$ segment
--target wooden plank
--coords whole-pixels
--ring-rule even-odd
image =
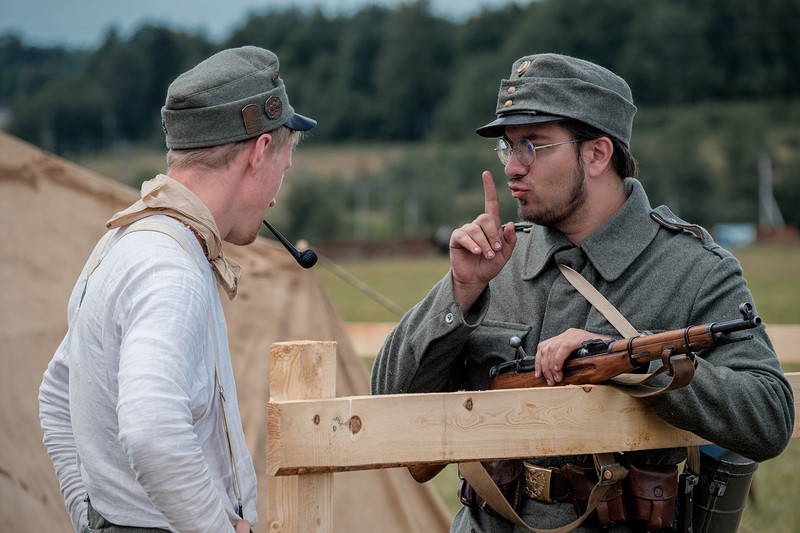
[[[548,456],[685,446],[707,442],[690,433],[677,429],[656,416],[645,403],[606,386],[565,386],[567,387],[448,393],[345,397],[318,401],[293,401],[271,402],[268,406],[268,441],[281,444],[269,457],[268,475],[279,475],[392,467],[418,463],[454,462],[521,457]],[[795,391],[800,392],[800,372],[787,375]],[[795,409],[800,408],[800,394],[795,393]],[[800,422],[796,422],[793,435],[800,436]]]
[[[269,478],[267,530],[273,533],[333,533],[332,489],[333,473],[318,473],[312,475]],[[286,399],[330,398],[335,395],[336,369],[336,342],[323,342],[301,341],[288,343],[272,343],[270,357],[270,393],[273,398]],[[268,464],[272,447],[280,448],[281,442],[273,440],[268,437]]]

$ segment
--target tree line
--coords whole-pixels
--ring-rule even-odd
[[[545,0],[486,10],[461,23],[433,15],[425,0],[395,8],[367,7],[347,16],[325,16],[321,11],[269,10],[252,14],[222,42],[210,41],[205,35],[174,30],[164,26],[144,25],[126,39],[111,28],[97,49],[77,50],[31,46],[12,34],[0,37],[0,105],[11,108],[10,132],[58,151],[105,146],[113,142],[161,139],[159,112],[169,81],[202,58],[224,47],[255,44],[277,52],[293,105],[321,122],[314,136],[321,141],[459,139],[493,116],[498,81],[509,74],[512,61],[531,52],[554,51],[588,59],[613,69],[630,83],[638,106],[749,99],[790,98],[800,94],[800,4],[795,0],[605,0]]]
[[[318,10],[268,9],[253,13],[225,38],[214,42],[205,35],[147,23],[125,37],[112,27],[95,49],[34,46],[11,34],[0,37],[0,107],[10,110],[9,132],[56,153],[87,152],[132,143],[164,150],[160,114],[169,82],[207,56],[223,48],[253,44],[276,51],[293,107],[320,122],[313,132],[314,143],[361,143],[368,149],[382,143],[404,142],[431,148],[411,151],[376,174],[367,172],[343,181],[334,167],[327,176],[304,176],[287,184],[285,223],[293,233],[318,240],[353,237],[373,239],[432,234],[440,226],[468,221],[483,205],[479,172],[486,167],[503,176],[490,147],[476,139],[473,128],[493,119],[499,79],[509,77],[512,61],[528,53],[559,52],[590,60],[610,68],[628,81],[640,110],[634,124],[633,148],[654,204],[668,203],[685,218],[703,224],[758,221],[758,164],[769,155],[775,170],[776,197],[788,223],[800,224],[800,103],[800,2],[789,0],[544,0],[486,10],[462,22],[434,15],[425,0],[394,7],[366,7],[348,15],[327,16]],[[514,205],[504,205],[504,218],[513,218]]]

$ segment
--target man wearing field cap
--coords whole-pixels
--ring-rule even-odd
[[[161,113],[168,151],[166,172],[143,184],[140,200],[107,221],[108,231],[91,255],[77,281],[68,305],[68,331],[45,373],[39,396],[44,441],[51,456],[75,531],[136,532],[247,532],[256,521],[256,476],[243,433],[218,287],[232,300],[236,294],[242,267],[225,257],[222,242],[245,246],[255,240],[266,212],[274,205],[285,171],[291,166],[292,153],[303,131],[312,129],[317,122],[296,113],[290,104],[275,53],[249,46],[221,51],[179,76],[169,87]]]
[[[552,387],[563,381],[563,362],[587,340],[627,338],[619,321],[598,310],[574,285],[570,269],[607,299],[636,332],[656,332],[739,318],[740,303],[754,304],[736,259],[713,241],[707,230],[681,220],[665,206],[652,208],[637,176],[637,165],[630,151],[633,118],[636,110],[630,89],[622,78],[595,63],[563,55],[539,54],[519,58],[500,85],[495,120],[477,129],[479,135],[495,139],[495,150],[504,168],[512,197],[517,201],[520,223],[501,223],[493,174],[484,171],[485,212],[453,232],[450,241],[451,271],[405,316],[384,343],[373,368],[372,387],[375,394],[487,389],[492,367],[516,357],[508,339],[519,336],[522,350],[535,357],[532,372]],[[531,527],[586,531],[670,531],[673,527],[678,464],[687,456],[684,448],[617,453],[612,460],[625,467],[628,477],[610,487],[588,517],[582,517],[596,480],[592,456],[542,457],[492,463],[487,470],[510,498],[518,516]],[[793,397],[762,324],[751,331],[753,339],[697,352],[695,373],[688,385],[647,399],[657,414],[669,423],[759,462],[778,455],[789,442],[794,422]],[[465,505],[454,519],[452,532],[516,532],[525,530],[511,522],[515,517],[496,511],[474,487],[463,481],[459,491]],[[651,386],[666,385],[668,376],[654,377]]]

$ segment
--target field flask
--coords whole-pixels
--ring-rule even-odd
[[[749,491],[758,463],[719,446],[711,444],[700,446],[700,465],[699,482],[694,488],[693,527],[694,533],[736,533],[748,497]]]

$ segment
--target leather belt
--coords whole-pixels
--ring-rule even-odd
[[[570,501],[570,492],[565,477],[559,468],[553,467],[541,467],[523,462],[524,469],[524,493],[529,498],[548,503],[561,502]]]

